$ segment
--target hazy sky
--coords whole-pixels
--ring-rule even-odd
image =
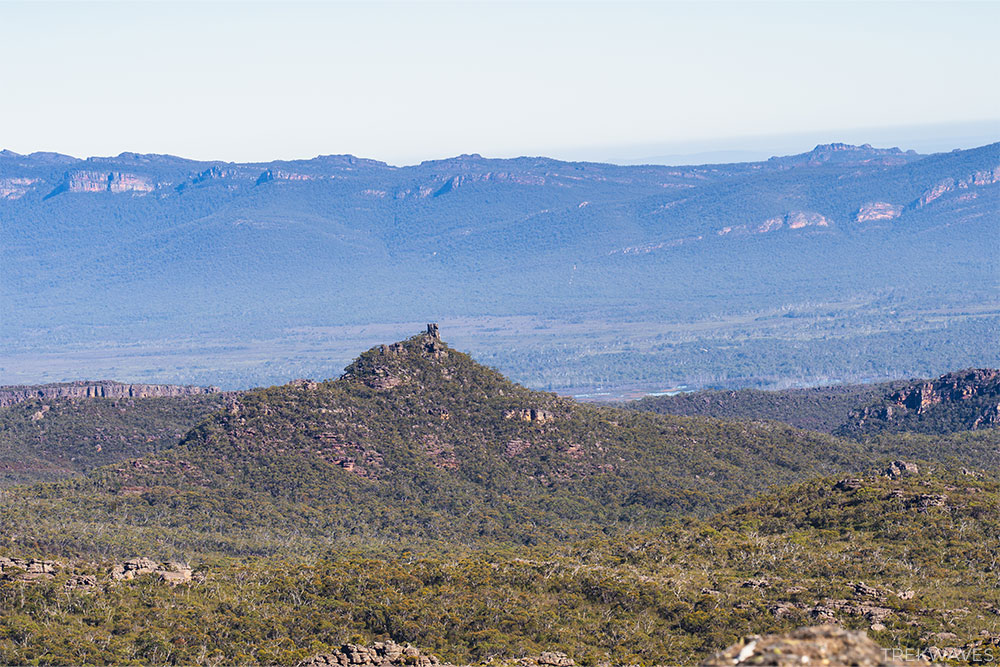
[[[691,152],[736,146],[729,138],[786,135],[838,138],[845,129],[928,125],[951,126],[974,120],[987,134],[1000,126],[1000,88],[997,79],[1000,3],[833,2],[763,3],[404,2],[218,3],[132,2],[0,3],[0,146],[20,152],[50,150],[81,156],[136,151],[242,161],[349,153],[401,164],[469,152],[494,156],[535,155],[603,159],[677,149]]]

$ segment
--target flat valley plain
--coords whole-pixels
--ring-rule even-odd
[[[872,298],[852,301],[790,304],[780,308],[687,321],[620,321],[613,324],[595,318],[566,321],[529,316],[470,317],[440,320],[440,327],[454,343],[521,384],[587,400],[613,401],[668,391],[749,386],[769,389],[878,381],[931,375],[938,367],[959,368],[976,359],[998,365],[996,332],[1000,330],[1000,305],[978,301],[945,306],[899,303],[893,317],[886,317],[886,299]],[[17,349],[16,343],[7,348],[1,370],[9,381],[28,376],[41,382],[61,381],[86,371],[94,378],[127,378],[137,382],[160,382],[166,378],[175,383],[244,388],[255,383],[280,384],[294,378],[330,379],[338,376],[359,350],[420,328],[422,321],[358,325],[294,327],[272,337],[242,339],[208,335],[130,342],[98,341]]]

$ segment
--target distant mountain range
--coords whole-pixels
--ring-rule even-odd
[[[287,345],[289,332],[351,325],[408,327],[414,319],[483,325],[460,340],[475,349],[506,349],[488,361],[534,386],[556,388],[618,384],[761,384],[937,374],[958,366],[997,365],[995,346],[979,344],[996,325],[1000,144],[930,156],[899,150],[828,143],[807,153],[752,163],[681,167],[571,163],[542,158],[494,160],[471,154],[402,168],[351,156],[326,156],[303,161],[239,164],[127,153],[111,158],[80,159],[52,153],[0,153],[0,333],[8,344],[0,379],[9,384],[109,376],[137,382],[223,383],[226,388],[281,381],[303,374],[336,373],[351,355],[333,340],[323,354]],[[783,317],[807,318],[811,335],[780,330]],[[262,340],[274,341],[254,362],[239,348]],[[516,336],[517,345],[497,346],[497,333]],[[903,355],[892,348],[901,335],[912,335]],[[107,360],[84,351],[106,346]]]

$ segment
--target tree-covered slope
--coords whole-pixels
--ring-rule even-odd
[[[670,417],[584,405],[521,387],[442,343],[434,334],[426,334],[366,352],[337,380],[321,383],[304,382],[247,392],[192,430],[177,447],[122,465],[95,470],[84,480],[22,490],[15,497],[58,505],[60,521],[94,523],[122,520],[138,528],[155,525],[164,532],[150,531],[147,537],[179,545],[217,545],[224,550],[274,548],[279,538],[265,538],[266,545],[246,546],[255,530],[300,535],[321,542],[422,539],[527,542],[560,540],[579,534],[663,520],[675,514],[703,514],[730,505],[771,484],[849,468],[859,460],[859,445],[774,424],[750,425]],[[12,522],[20,510],[10,503],[6,509]],[[121,549],[121,544],[101,543],[100,548]]]
[[[246,392],[201,422],[177,446],[144,457],[91,471],[87,476],[50,485],[19,488],[6,494],[0,512],[17,538],[69,550],[126,553],[138,547],[164,557],[193,550],[241,554],[280,551],[294,544],[309,550],[328,545],[444,541],[463,544],[557,542],[592,534],[656,525],[674,515],[703,516],[735,504],[773,485],[862,468],[885,458],[918,454],[929,460],[959,459],[971,465],[995,465],[996,430],[976,438],[885,438],[860,442],[797,429],[775,422],[737,422],[671,416],[579,404],[555,395],[527,390],[442,343],[434,332],[367,351],[339,379],[321,383],[305,381]],[[40,524],[31,519],[42,512],[53,519]]]
[[[207,415],[221,408],[225,398],[221,393],[139,398],[46,398],[29,400],[0,408],[0,486],[56,479],[74,475],[127,458],[133,458],[175,446],[186,433]]]

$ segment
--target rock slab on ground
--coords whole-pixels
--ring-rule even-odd
[[[928,664],[911,655],[897,655],[890,649],[884,649],[868,638],[864,632],[851,631],[832,624],[801,628],[785,634],[749,637],[702,663],[702,667],[726,667],[755,665],[777,667],[799,667],[803,665],[837,667],[920,667]]]

